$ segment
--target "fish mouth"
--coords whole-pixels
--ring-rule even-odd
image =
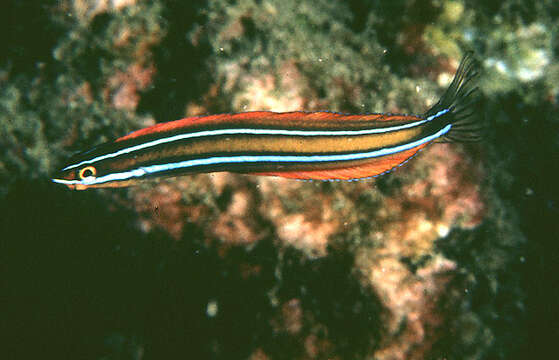
[[[91,188],[112,188],[127,187],[136,183],[136,181],[132,180],[114,182],[110,182],[99,184],[84,184],[84,182],[79,180],[72,180],[52,178],[51,180],[53,183],[62,184],[73,190],[85,190]]]
[[[85,189],[85,187],[80,181],[76,180],[57,179],[53,178],[51,181],[58,184],[62,184],[67,186],[68,188],[72,189],[81,190]]]

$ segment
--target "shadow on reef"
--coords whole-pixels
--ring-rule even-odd
[[[206,65],[206,60],[211,53],[211,45],[202,35],[196,45],[191,42],[188,35],[195,23],[204,23],[205,17],[199,9],[206,7],[206,1],[200,0],[194,1],[164,1],[165,5],[162,15],[167,25],[166,36],[153,48],[155,66],[158,70],[151,88],[142,95],[138,108],[138,112],[146,112],[151,114],[160,122],[174,120],[182,117],[189,99],[197,98],[208,90],[211,79],[210,71]]]
[[[38,182],[21,182],[14,185],[2,202],[0,209],[0,249],[2,308],[3,358],[30,358],[39,355],[43,358],[157,358],[186,357],[198,359],[245,359],[256,351],[263,351],[271,359],[297,359],[309,351],[309,338],[317,339],[313,345],[320,355],[355,359],[375,349],[381,334],[380,314],[382,310],[376,295],[369,289],[363,289],[351,272],[353,258],[348,252],[338,251],[321,260],[308,260],[297,250],[276,248],[272,239],[263,240],[250,249],[238,246],[223,247],[219,242],[203,239],[202,230],[191,224],[185,224],[185,238],[175,242],[165,233],[156,230],[146,234],[137,230],[135,213],[122,208],[97,191],[72,192],[50,184]],[[299,302],[302,316],[295,316],[296,331],[285,326],[286,308]]]
[[[65,30],[63,26],[52,20],[52,7],[59,2],[55,0],[48,0],[40,2],[28,1],[24,2],[8,0],[4,2],[0,16],[0,36],[4,51],[0,52],[0,68],[9,65],[13,73],[28,72],[35,72],[39,63],[52,63],[52,49]]]

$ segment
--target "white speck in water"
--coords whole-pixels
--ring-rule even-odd
[[[533,189],[529,188],[526,188],[525,193],[526,196],[530,196],[534,194],[534,193]]]
[[[208,317],[212,318],[216,316],[218,312],[218,306],[217,301],[213,300],[212,300],[208,302],[206,310],[206,313]]]
[[[517,75],[520,80],[525,82],[534,80],[542,76],[543,76],[545,68],[550,62],[550,57],[547,51],[540,49],[531,52],[528,56],[524,57],[517,72]]]
[[[440,237],[446,237],[448,234],[450,230],[449,227],[443,224],[439,224],[437,227],[437,232]]]
[[[445,72],[438,75],[437,80],[438,85],[442,87],[446,87],[449,86],[453,78],[453,75],[455,74],[450,74]]]
[[[499,60],[495,62],[495,66],[498,72],[505,74],[508,72],[508,66],[501,60]]]
[[[421,87],[418,85],[416,85],[415,89],[418,94],[421,90]]]
[[[521,263],[525,263],[526,261],[525,257],[523,256],[522,255],[519,259],[519,260]]]
[[[485,63],[488,67],[492,67],[496,69],[499,72],[503,74],[509,74],[509,70],[508,67],[503,60],[498,59],[494,58],[488,58],[485,62]]]

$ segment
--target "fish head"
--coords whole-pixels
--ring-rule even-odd
[[[135,177],[143,175],[120,170],[122,162],[118,156],[109,156],[106,154],[114,154],[111,150],[114,146],[111,142],[96,147],[90,150],[76,154],[69,159],[59,171],[55,174],[51,180],[52,182],[65,185],[69,188],[75,190],[85,190],[91,188],[122,187],[131,185],[134,181]],[[127,174],[126,178],[123,174]]]

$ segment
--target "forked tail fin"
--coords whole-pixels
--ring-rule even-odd
[[[475,113],[475,104],[479,99],[479,93],[474,81],[479,73],[479,63],[474,57],[472,51],[468,51],[464,56],[460,64],[453,81],[440,99],[434,106],[425,113],[424,118],[439,118],[443,119],[452,125],[451,130],[440,139],[443,141],[451,141],[464,142],[477,141],[482,138],[485,127],[482,121],[482,117]]]

